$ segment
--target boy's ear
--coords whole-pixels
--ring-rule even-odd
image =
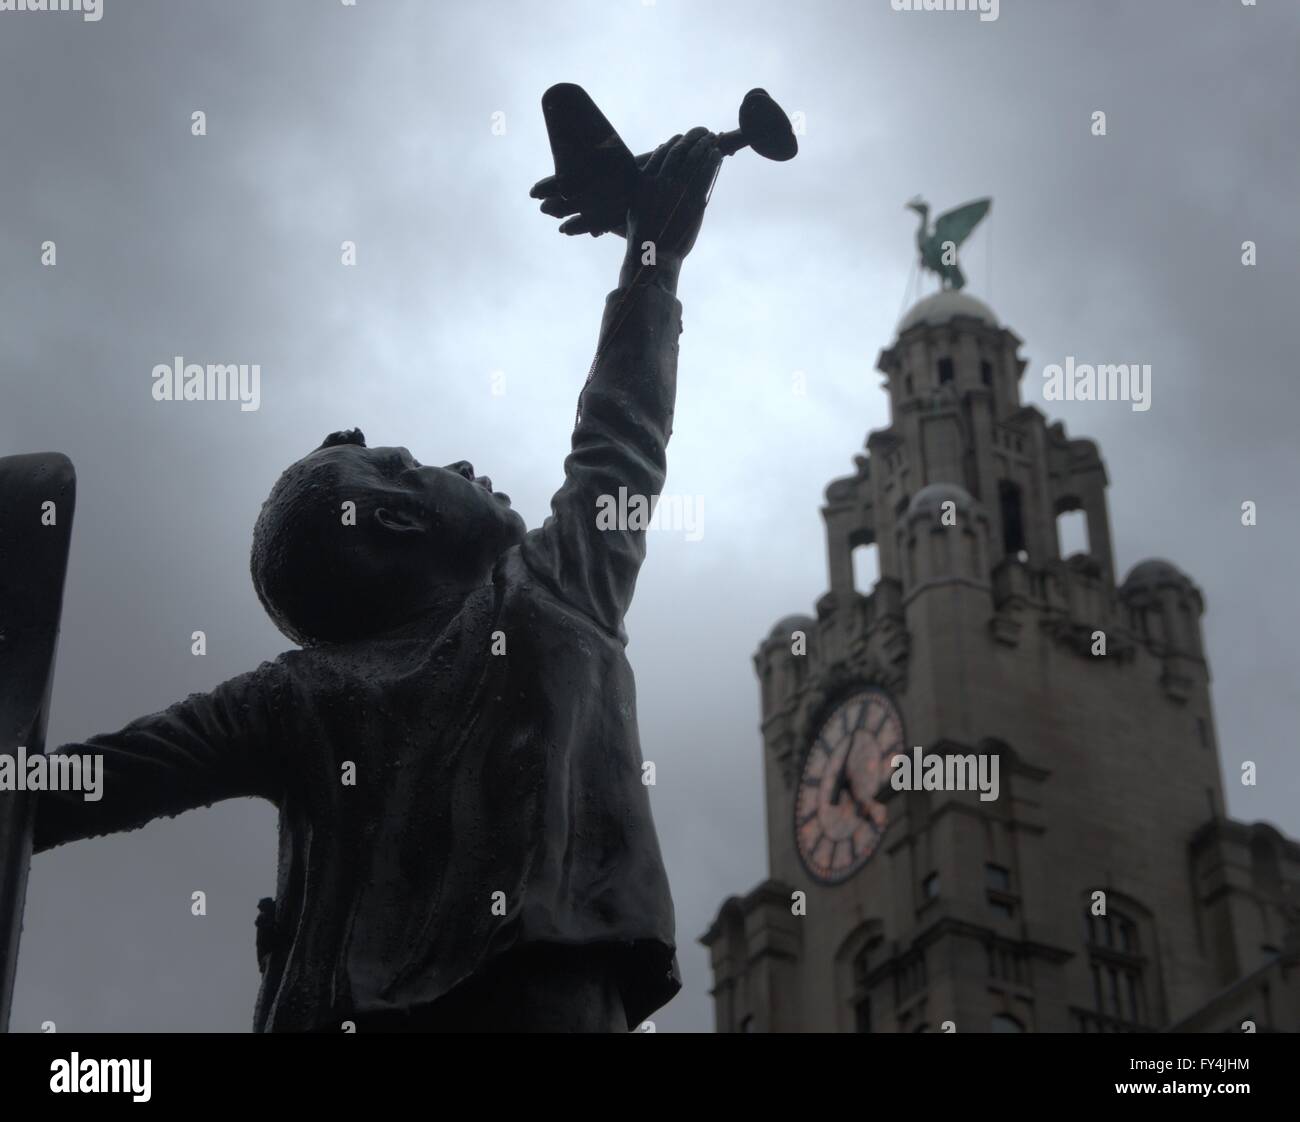
[[[374,516],[379,525],[386,530],[401,533],[421,533],[425,532],[425,527],[417,518],[410,514],[389,508],[377,508]]]

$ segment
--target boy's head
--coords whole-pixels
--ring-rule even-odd
[[[378,634],[417,616],[451,593],[464,591],[486,580],[497,556],[524,537],[524,521],[511,509],[509,496],[492,491],[490,478],[474,476],[472,465],[462,461],[442,468],[419,465],[405,448],[368,448],[359,429],[332,434],[316,450],[290,466],[279,478],[262,508],[254,530],[251,563],[253,581],[261,603],[284,635],[305,646]]]

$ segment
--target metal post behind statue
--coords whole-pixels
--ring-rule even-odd
[[[75,473],[71,460],[57,452],[0,457],[0,755],[14,756],[18,747],[25,747],[29,755],[43,750],[75,499]],[[0,1031],[7,1032],[13,992],[32,839],[34,804],[31,793],[0,789]]]

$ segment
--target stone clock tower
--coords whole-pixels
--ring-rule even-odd
[[[1268,825],[1227,819],[1201,630],[1202,594],[1174,564],[1148,559],[1116,578],[1107,508],[1107,475],[1097,448],[1020,401],[1020,341],[983,302],[947,289],[913,306],[877,363],[887,380],[892,424],[869,435],[853,474],[829,484],[824,508],[830,585],[811,616],[789,616],[774,626],[754,656],[760,688],[770,878],[744,896],[727,899],[702,941],[710,950],[718,1031],[1019,1032],[1238,1031],[1300,1030],[1300,952],[1293,935],[1300,895],[1300,847]],[[948,766],[936,782],[895,789],[891,761],[917,748]],[[1074,510],[1086,524],[1087,549],[1062,557],[1057,518]],[[880,575],[873,588],[855,588],[852,552],[873,545]],[[997,782],[973,789],[976,774]]]

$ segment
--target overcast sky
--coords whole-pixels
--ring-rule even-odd
[[[760,84],[807,123],[797,160],[777,166],[745,152],[725,164],[680,288],[685,323],[668,491],[704,500],[704,537],[654,533],[629,622],[644,754],[658,765],[653,804],[676,901],[685,992],[655,1018],[661,1031],[711,1028],[708,961],[696,941],[727,894],[746,891],[766,875],[757,692],[750,655],[778,617],[809,609],[828,584],[819,507],[827,481],[849,473],[867,432],[889,422],[874,358],[891,338],[908,289],[916,218],[901,205],[919,191],[939,210],[987,194],[995,207],[962,258],[971,286],[1025,342],[1025,399],[1099,444],[1107,465],[1117,564],[1167,556],[1201,585],[1230,813],[1300,834],[1297,441],[1297,52],[1300,6],[1280,0],[1004,0],[995,23],[972,14],[894,13],[888,0],[791,3],[610,0],[589,3],[207,2],[108,0],[99,23],[70,14],[0,13],[0,161],[0,454],[59,449],[77,464],[79,494],[49,735],[51,745],[107,731],[272,658],[288,645],[261,613],[247,573],[252,522],[277,473],[334,429],[359,425],[373,444],[405,444],[425,463],[469,459],[537,526],[557,485],[605,294],[615,285],[622,241],[561,238],[526,192],[551,166],[538,99],[557,80],[582,83],[637,152],[695,124],[731,129],[743,92]],[[274,892],[276,814],[270,805],[241,800],[34,858],[13,1029],[247,1030],[258,984],[253,942],[257,898]],[[188,361],[261,364],[261,407],[152,401],[150,370],[179,354]],[[1041,369],[1065,360],[1151,363],[1154,404],[1043,403]],[[1260,786],[1239,786],[1241,760],[1258,762]],[[1259,526],[1239,525],[1244,499],[1258,502]],[[1240,265],[1243,240],[1258,241],[1258,266]],[[190,915],[192,891],[207,892],[208,916]],[[207,631],[208,655],[189,654],[194,629]],[[57,242],[57,266],[40,266],[42,241]],[[191,136],[192,111],[207,113],[207,137]],[[342,241],[357,243],[357,266],[340,265]],[[1107,112],[1108,136],[1089,134],[1096,109]],[[794,371],[806,373],[807,396],[791,394]]]

